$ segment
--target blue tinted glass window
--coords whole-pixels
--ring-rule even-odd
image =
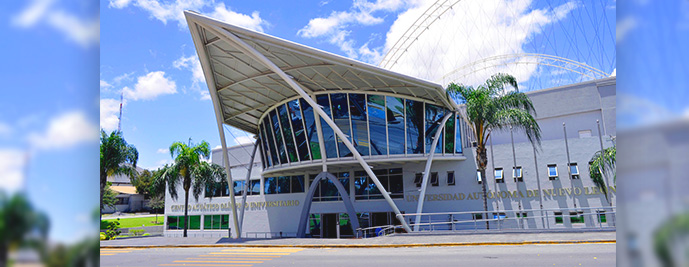
[[[331,94],[331,98],[332,110],[333,119],[338,128],[351,140],[350,124],[349,117],[349,111],[347,98],[347,94],[341,93],[336,94]],[[347,157],[352,155],[351,153],[344,143],[340,138],[337,138],[338,149],[340,157]]]
[[[371,143],[371,155],[387,155],[386,121],[385,106],[385,96],[375,95],[368,95],[369,130]]]
[[[323,118],[321,118],[321,125],[323,134],[324,142],[326,153],[327,158],[337,158],[337,151],[336,146],[335,135],[333,129],[327,124]],[[322,106],[322,108],[327,115],[332,119],[331,108],[330,103],[328,95],[317,95],[317,101],[318,105]]]
[[[310,160],[308,148],[307,138],[305,134],[304,127],[302,119],[302,114],[300,110],[299,102],[300,101],[296,99],[287,103],[288,109],[290,116],[294,134],[297,144],[297,149],[299,156],[299,160]]]
[[[421,102],[410,100],[406,100],[406,106],[405,110],[406,114],[407,145],[407,154],[422,154],[424,146],[424,115],[423,102]]]
[[[441,123],[444,116],[444,109],[438,106],[430,104],[426,104],[425,107],[426,120],[425,121],[425,127],[426,153],[430,153],[430,150],[432,145],[433,139],[440,128],[440,121]],[[442,153],[441,148],[442,140],[439,140],[435,148],[435,153]],[[442,138],[442,134],[438,138]]]
[[[456,124],[455,145],[455,152],[458,153],[462,153],[462,148],[461,131],[461,127],[462,123],[460,115],[458,114],[456,118]]]
[[[369,145],[368,134],[367,117],[366,98],[364,94],[349,94],[349,100],[351,119],[352,135],[353,145],[362,156],[366,156],[369,155]]]
[[[291,183],[290,176],[279,176],[277,182],[277,188],[276,190],[278,194],[290,193],[290,189]]]
[[[452,153],[454,152],[455,130],[455,116],[451,116],[446,122],[444,130],[444,136],[445,134],[444,143],[444,152],[447,153]]]
[[[325,180],[321,180],[320,184],[321,190],[321,200],[324,201],[336,201],[339,195],[336,187],[332,181],[328,179],[323,179]]]
[[[276,111],[274,110],[270,112],[270,118],[276,143],[277,148],[279,153],[280,162],[283,164],[287,163],[287,157],[285,149],[285,145],[283,142],[283,137],[280,129],[280,125],[278,120]]]
[[[306,129],[306,133],[311,151],[311,157],[315,160],[321,159],[320,148],[316,126],[315,118],[314,116],[314,112],[312,108],[307,101],[302,98],[300,101],[304,122]]]
[[[270,149],[268,145],[268,141],[267,140],[265,131],[262,123],[260,126],[259,124],[259,129],[261,137],[261,142],[262,154],[264,158],[264,164],[269,167],[273,165],[272,160],[270,156]]]
[[[263,128],[265,135],[266,133],[268,143],[267,144],[270,154],[272,161],[272,165],[277,165],[281,163],[278,159],[277,147],[276,146],[273,133],[271,127],[270,121],[268,116],[267,115],[264,119],[263,124]]]
[[[277,192],[277,177],[266,177],[264,180],[264,194],[276,194]]]
[[[261,190],[260,185],[260,180],[251,180],[250,183],[249,191],[250,195],[259,195]]]
[[[389,151],[390,154],[404,154],[405,148],[405,131],[404,108],[404,100],[400,98],[390,96],[386,96],[386,115],[388,131]]]
[[[291,120],[287,113],[287,109],[286,109],[285,105],[281,105],[276,109],[278,109],[279,117],[283,135],[285,142],[286,148],[290,162],[295,162],[299,161],[298,158],[294,141],[292,134],[292,132],[290,120]]]
[[[303,175],[300,175],[296,176],[292,176],[291,179],[291,192],[294,193],[300,193],[305,191],[304,186],[304,177]]]

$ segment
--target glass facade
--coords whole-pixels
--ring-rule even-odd
[[[304,175],[298,175],[296,176],[290,176],[268,177],[264,178],[264,194],[277,194],[300,193],[304,192]]]
[[[316,102],[346,136],[358,153],[365,157],[396,155],[427,155],[430,151],[433,139],[439,128],[443,118],[450,111],[442,107],[421,101],[386,95],[351,93],[316,94]],[[324,119],[320,117],[325,155],[321,155],[316,118],[318,117],[311,106],[303,99],[294,99],[278,106],[268,112],[259,126],[259,139],[266,167],[270,167],[297,162],[319,160],[324,156],[329,159],[353,157],[351,152]],[[457,113],[446,121],[445,128],[440,134],[435,153],[449,155],[462,153],[461,119]]]

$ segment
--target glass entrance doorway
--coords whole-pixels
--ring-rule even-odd
[[[353,233],[351,222],[348,214],[344,213],[325,213],[323,214],[311,214],[309,217],[309,228],[310,236],[314,238],[337,238],[337,229],[339,226],[340,232],[340,238],[349,238],[354,237],[354,231]]]

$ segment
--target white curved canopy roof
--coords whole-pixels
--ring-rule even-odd
[[[234,35],[270,60],[299,84],[311,95],[330,91],[335,92],[352,92],[361,93],[374,92],[391,93],[406,97],[426,100],[452,110],[456,109],[457,105],[446,97],[443,87],[439,84],[397,73],[371,65],[236,26],[190,11],[184,11],[210,92],[217,95],[222,111],[222,121],[226,124],[251,133],[256,133],[261,115],[274,106],[292,98],[299,97],[298,93],[275,73],[255,59],[253,55],[244,52],[226,36]]]

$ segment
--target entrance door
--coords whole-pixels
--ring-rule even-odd
[[[322,214],[322,220],[323,234],[322,238],[336,238],[337,217],[338,214],[330,213],[328,214]]]

